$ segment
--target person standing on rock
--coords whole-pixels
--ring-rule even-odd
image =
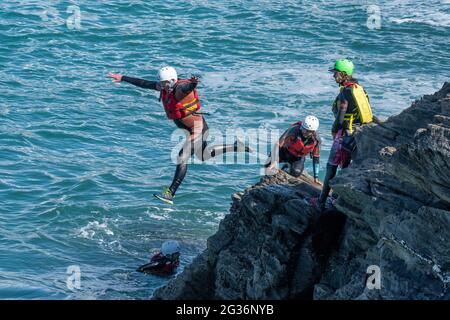
[[[353,78],[354,64],[349,59],[338,59],[329,71],[333,73],[333,77],[341,89],[333,104],[332,109],[335,119],[331,130],[333,142],[327,164],[327,168],[322,190],[318,199],[314,198],[310,199],[311,204],[315,204],[323,211],[330,191],[330,180],[334,178],[337,172],[338,167],[345,168],[349,166],[352,158],[352,154],[356,149],[356,143],[353,134],[355,126],[360,126],[374,121],[369,100],[368,94],[355,78]]]
[[[142,88],[155,90],[160,92],[159,101],[161,101],[168,118],[173,121],[178,128],[184,129],[187,133],[187,139],[179,153],[175,174],[171,185],[163,190],[162,194],[153,194],[156,198],[169,204],[173,204],[173,199],[178,188],[185,177],[187,170],[187,163],[189,159],[194,153],[200,159],[204,161],[227,152],[234,152],[241,151],[250,152],[250,149],[238,141],[230,145],[223,145],[207,146],[208,125],[200,112],[199,114],[200,104],[199,96],[196,88],[199,82],[197,77],[193,76],[189,79],[179,79],[176,70],[172,67],[167,66],[160,69],[158,75],[159,81],[150,81],[126,76],[119,74],[107,74],[116,82],[124,81]]]
[[[274,150],[266,165],[267,173],[272,173],[276,168],[278,162],[285,163],[281,170],[284,170],[293,176],[298,177],[301,175],[304,169],[305,160],[307,155],[311,156],[313,164],[314,183],[321,185],[321,183],[318,179],[318,176],[320,168],[320,152],[321,140],[318,133],[319,121],[317,117],[310,115],[308,115],[303,122],[301,121],[295,123],[287,130],[283,134],[275,146]],[[274,156],[278,149],[278,159]]]

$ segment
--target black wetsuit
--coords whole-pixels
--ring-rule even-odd
[[[190,157],[194,154],[200,159],[204,161],[227,152],[237,151],[237,145],[227,145],[225,144],[208,147],[206,140],[208,135],[208,126],[204,118],[201,114],[195,113],[184,118],[173,120],[176,126],[187,131],[187,140],[185,144],[180,151],[175,173],[173,180],[169,188],[173,196],[184,179],[187,171],[187,163]],[[123,76],[121,80],[127,82],[139,87],[152,90],[161,91],[162,89],[159,81],[152,81],[125,76]],[[187,95],[195,89],[197,85],[197,82],[178,83],[175,90],[181,90],[184,95]],[[193,141],[187,141],[191,136]]]
[[[179,258],[175,259],[170,258],[165,256],[159,252],[153,256],[150,260],[150,262],[144,265],[140,266],[137,270],[139,272],[150,273],[154,274],[169,275],[175,273],[180,263]]]

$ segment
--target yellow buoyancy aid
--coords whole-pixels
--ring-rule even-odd
[[[359,119],[360,123],[363,124],[371,123],[373,121],[373,117],[371,108],[368,96],[363,88],[360,84],[352,82],[348,82],[340,87],[341,92],[346,88],[351,88],[351,92],[354,99],[356,110],[352,113],[346,113],[343,118],[348,121],[350,134],[352,132],[353,122],[355,119]]]

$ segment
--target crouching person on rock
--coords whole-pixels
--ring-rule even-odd
[[[322,183],[318,180],[318,176],[320,167],[320,152],[321,140],[318,133],[319,121],[317,117],[310,115],[305,118],[305,121],[300,121],[294,124],[287,130],[284,133],[276,144],[266,164],[266,174],[275,174],[278,162],[283,163],[282,169],[291,175],[297,177],[301,175],[304,169],[305,160],[307,155],[311,157],[313,162],[314,182],[319,185]]]

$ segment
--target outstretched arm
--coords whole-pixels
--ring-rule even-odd
[[[119,74],[113,74],[111,73],[107,75],[115,80],[112,81],[117,82],[125,81],[139,87],[147,89],[151,89],[155,90],[160,91],[161,89],[160,83],[157,81],[151,81],[138,78],[135,78],[126,76]]]

